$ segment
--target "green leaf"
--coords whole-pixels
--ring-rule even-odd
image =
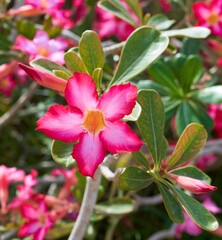
[[[56,76],[68,81],[69,77],[70,79],[69,75],[64,72],[60,70],[53,70],[53,74]]]
[[[182,134],[179,139],[174,150],[173,154],[180,148],[182,147],[184,151],[180,158],[172,167],[175,167],[180,165],[190,160],[196,156],[198,154],[205,144],[207,138],[207,134],[206,131],[203,126],[195,123],[191,123],[191,124],[187,126]]]
[[[172,101],[167,100],[169,101],[164,101],[164,99],[162,99],[164,103],[165,116],[165,120],[166,122],[172,118],[172,117],[176,111],[181,102],[180,101],[170,100]]]
[[[137,100],[140,105],[141,105],[142,109],[141,115],[140,116],[138,120],[138,125],[141,133],[147,145],[156,167],[158,168],[159,165],[161,160],[162,154],[162,149],[163,145],[162,144],[164,133],[165,116],[164,111],[164,107],[160,97],[156,91],[152,90],[143,90],[138,93],[138,96]]]
[[[169,167],[167,168],[170,168],[170,166],[174,165],[181,157],[184,151],[183,147],[181,146],[182,147],[178,147],[177,150],[176,149],[170,157],[168,163],[169,163]]]
[[[71,77],[72,76],[71,72],[61,65],[57,63],[47,59],[43,58],[37,58],[30,62],[30,64],[33,68],[44,71],[50,74],[53,74],[53,70],[59,70],[64,72]]]
[[[154,61],[158,58],[167,47],[169,42],[169,39],[161,34],[158,30],[145,26],[144,26],[135,30],[128,38],[123,48],[118,66],[114,76],[109,85],[109,87],[115,84],[120,84],[129,80],[144,70]]]
[[[181,50],[181,53],[186,55],[188,56],[194,54],[198,54],[200,47],[201,43],[200,40],[196,39],[193,39],[187,38],[183,40],[183,46]]]
[[[99,38],[96,32],[89,30],[88,30],[83,33],[79,43],[79,52],[82,59],[87,69],[89,74],[92,76],[93,72],[96,68],[103,68],[104,60],[104,54],[102,46]]]
[[[101,8],[105,10],[110,12],[119,18],[127,22],[136,28],[138,27],[138,25],[132,16],[129,12],[119,0],[100,0],[97,5]]]
[[[125,0],[125,1],[132,11],[135,13],[139,20],[142,25],[143,23],[143,14],[142,9],[138,0]]]
[[[170,67],[167,66],[167,64],[161,61],[157,61],[151,65],[148,70],[149,75],[157,82],[162,85],[169,89],[173,92],[177,93],[179,87],[177,83],[176,85],[176,78],[173,72]]]
[[[16,25],[18,33],[18,34],[22,35],[27,38],[31,40],[34,38],[36,31],[35,23],[25,20],[17,20]]]
[[[217,104],[222,103],[222,85],[217,85],[219,86],[214,86],[205,88],[200,90],[194,91],[191,94],[192,97],[202,102],[207,103],[212,103]]]
[[[157,14],[153,16],[152,16],[149,20],[147,24],[148,25],[152,26],[159,30],[164,30],[170,28],[175,22],[175,20],[172,20],[168,19],[168,17],[162,14]]]
[[[209,184],[211,184],[211,178],[206,174],[196,167],[194,166],[187,166],[179,168],[178,168],[171,171],[169,172],[174,174],[177,175],[184,176],[200,180],[205,182]]]
[[[138,152],[133,152],[132,154],[135,159],[147,169],[149,169],[147,170],[151,169],[150,165],[148,161],[148,160],[141,151],[136,151]]]
[[[172,185],[170,185],[170,187],[175,194],[178,199],[188,214],[197,225],[204,229],[208,231],[213,231],[217,229],[218,227],[218,223],[215,217],[200,203],[196,200],[186,194],[182,191]]]
[[[123,119],[125,121],[137,121],[141,113],[141,109],[142,110],[140,105],[139,105],[137,101],[136,104],[132,111],[133,112],[129,115],[125,115]]]
[[[97,91],[100,91],[102,79],[103,73],[103,69],[101,68],[96,68],[93,72],[92,77],[94,81],[95,82],[97,87]]]
[[[152,184],[153,180],[153,176],[143,170],[142,169],[131,166],[129,167],[127,167],[119,177],[119,188],[123,190],[138,190],[146,187]]]
[[[167,139],[163,136],[162,145],[161,150],[161,154],[160,159],[161,161],[164,160],[168,149],[168,143]]]
[[[201,59],[198,56],[192,55],[187,58],[183,68],[183,73],[181,76],[181,84],[184,91],[184,92],[188,92],[193,83],[197,81],[196,80],[202,72],[203,68]]]
[[[110,215],[120,215],[127,214],[133,212],[134,208],[134,203],[132,199],[128,198],[115,198],[117,199],[113,199],[110,201],[102,202],[95,205],[94,209],[100,213]]]
[[[169,216],[173,222],[174,221],[176,223],[183,223],[185,219],[184,216],[182,207],[179,202],[172,194],[162,183],[158,182],[157,181],[157,185],[161,194],[163,198],[164,204]]]
[[[176,29],[170,30],[162,32],[165,35],[169,37],[185,37],[197,39],[202,39],[207,38],[210,34],[210,30],[208,28],[202,27],[190,27],[192,28]]]
[[[74,144],[78,142],[71,143],[67,143],[57,140],[53,140],[51,149],[51,153],[54,160],[56,162],[66,168],[76,166],[76,163],[74,159],[72,158],[71,153],[72,153]]]
[[[0,34],[0,50],[7,51],[9,51],[12,44],[11,41],[9,41],[5,35],[1,33]]]
[[[148,89],[152,89],[156,91],[161,95],[159,96],[164,96],[169,95],[168,89],[163,86],[162,85],[151,80],[141,80],[136,83],[138,90]]]
[[[72,51],[69,51],[65,53],[64,58],[65,63],[70,72],[73,73],[75,71],[84,73],[88,73],[87,72],[86,68],[82,60],[78,54],[76,52]]]

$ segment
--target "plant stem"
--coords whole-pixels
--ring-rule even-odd
[[[98,168],[94,176],[94,181],[91,177],[87,177],[87,182],[81,207],[77,220],[69,237],[68,240],[82,240],[83,238],[91,217],[97,198],[98,188],[100,184],[101,176],[101,172],[99,168]]]

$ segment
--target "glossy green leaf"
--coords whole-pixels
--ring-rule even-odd
[[[165,117],[165,121],[166,121],[170,120],[176,111],[181,102],[179,101],[171,100],[172,101],[167,100],[169,101],[165,101],[164,99],[162,99],[164,103]]]
[[[196,80],[198,77],[202,72],[203,68],[201,59],[197,56],[193,55],[192,57],[192,55],[188,57],[184,65],[183,69],[183,73],[180,80],[182,87],[184,91],[184,92],[188,92],[193,83],[197,81]]]
[[[196,99],[202,102],[209,103],[209,104],[212,103],[217,104],[222,103],[222,85],[217,85],[219,86],[214,86],[205,88],[200,90],[194,91],[192,92],[191,96]]]
[[[27,38],[31,40],[34,38],[36,31],[35,23],[25,20],[17,20],[16,24],[17,30],[19,35],[22,35]]]
[[[64,167],[71,167],[76,166],[76,162],[75,161],[72,157],[71,154],[73,150],[73,147],[76,142],[74,143],[67,143],[57,140],[53,140],[51,149],[51,153],[54,160],[56,162]]]
[[[185,219],[184,216],[182,207],[180,203],[172,194],[162,183],[158,182],[157,181],[157,185],[161,194],[163,198],[164,204],[169,216],[173,222],[174,221],[176,223],[183,223]]]
[[[71,77],[72,75],[70,71],[61,65],[57,63],[47,59],[43,58],[38,58],[30,62],[30,64],[32,67],[37,69],[40,70],[44,71],[48,73],[53,74],[53,70],[59,70],[64,72]]]
[[[176,78],[170,67],[167,66],[167,64],[161,61],[158,61],[154,63],[149,67],[148,72],[149,74],[154,80],[155,81],[164,86],[172,91],[177,93],[178,91],[179,86],[178,85],[176,82]]]
[[[135,14],[138,18],[141,24],[143,23],[143,14],[142,9],[138,0],[125,0],[125,1],[130,8]]]
[[[95,82],[97,87],[97,91],[100,91],[101,85],[102,80],[103,72],[102,68],[96,68],[93,72],[92,77],[94,81]]]
[[[169,172],[174,174],[177,175],[184,176],[200,180],[205,182],[209,184],[211,184],[211,178],[206,174],[196,167],[194,166],[187,166],[179,168],[178,168],[171,171]]]
[[[135,30],[128,38],[123,48],[118,66],[114,76],[109,85],[109,87],[115,84],[120,84],[129,80],[144,70],[154,61],[158,58],[167,47],[169,42],[169,39],[161,34],[158,30],[148,27],[144,26]]]
[[[185,37],[199,39],[203,39],[209,36],[210,34],[210,30],[208,28],[202,27],[190,27],[192,28],[176,29],[165,31],[162,33],[169,37]]]
[[[132,16],[129,12],[119,0],[102,0],[98,2],[98,6],[103,9],[110,12],[119,18],[127,22],[136,28],[138,27],[138,25]]]
[[[159,165],[161,160],[162,155],[161,155],[163,145],[162,144],[164,133],[165,116],[164,111],[164,107],[160,97],[156,91],[152,90],[143,90],[138,93],[138,97],[137,100],[140,105],[141,105],[142,109],[141,115],[140,116],[138,120],[138,125],[141,133],[147,145],[151,155],[157,168],[158,168]]]
[[[60,70],[53,70],[53,74],[56,76],[68,81],[69,77],[70,79],[69,75],[64,72]]]
[[[148,89],[152,89],[158,92],[160,95],[161,96],[169,95],[168,89],[163,86],[162,85],[151,80],[141,80],[136,83],[138,90]]]
[[[86,68],[82,60],[78,54],[76,52],[72,51],[67,51],[69,52],[65,53],[64,57],[65,63],[70,72],[73,73],[75,71],[84,73],[88,73],[87,72]]]
[[[132,154],[135,159],[147,169],[149,169],[147,170],[151,169],[150,165],[148,161],[148,160],[141,151],[136,151],[138,152],[133,152]]]
[[[133,212],[134,208],[134,203],[132,199],[128,198],[115,198],[117,199],[113,199],[110,201],[102,202],[95,205],[94,209],[100,213],[108,215],[120,215],[127,214]]]
[[[142,110],[140,105],[139,105],[137,101],[136,104],[132,111],[133,112],[129,115],[125,115],[123,119],[125,121],[137,121],[141,113],[141,109]]]
[[[213,231],[217,229],[218,227],[218,223],[215,217],[200,203],[196,200],[186,194],[185,193],[174,186],[172,185],[170,185],[170,187],[175,194],[178,199],[183,206],[185,210],[195,223],[202,228],[208,231]]]
[[[194,54],[198,54],[200,48],[201,42],[199,39],[195,39],[187,38],[183,40],[183,46],[181,50],[182,53],[188,56]]]
[[[205,144],[207,138],[207,134],[206,131],[203,126],[195,123],[191,123],[191,124],[187,126],[182,134],[179,139],[174,150],[173,154],[180,148],[182,147],[184,151],[183,152],[183,153],[179,159],[172,167],[175,167],[180,165],[190,160],[196,156],[198,154]]]
[[[153,16],[149,19],[149,20],[147,24],[148,25],[152,26],[159,30],[165,30],[171,27],[175,22],[175,20],[172,20],[168,19],[168,17],[162,14],[157,14]]]
[[[123,190],[138,190],[146,187],[152,184],[153,180],[153,176],[141,169],[136,167],[130,166],[131,167],[127,167],[119,177],[119,188]]]
[[[160,159],[161,161],[164,160],[168,149],[168,143],[167,139],[163,136],[162,144],[161,149],[161,154]]]
[[[184,148],[181,146],[182,147],[178,147],[176,151],[173,152],[168,161],[169,165],[168,169],[169,168],[177,162],[181,157],[184,151]]]
[[[104,54],[102,46],[99,38],[96,32],[89,30],[88,30],[83,33],[79,43],[79,52],[82,59],[87,69],[89,74],[92,76],[93,71],[97,68],[103,68],[104,60]]]

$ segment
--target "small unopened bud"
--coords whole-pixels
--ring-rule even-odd
[[[200,194],[209,192],[214,191],[218,188],[214,186],[208,184],[203,181],[196,179],[184,176],[180,176],[172,174],[169,174],[169,177],[173,180],[180,186],[185,189],[191,192],[196,194]]]

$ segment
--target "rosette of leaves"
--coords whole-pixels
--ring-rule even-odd
[[[206,113],[206,104],[212,103],[217,104],[222,102],[222,85],[213,86],[215,79],[211,79],[210,81],[204,81],[205,76],[209,77],[202,65],[201,59],[196,55],[187,56],[183,54],[177,54],[176,56],[164,58],[157,61],[150,66],[148,70],[149,75],[151,76],[153,80],[144,80],[137,83],[139,89],[155,89],[160,94],[163,101],[166,117],[166,122],[171,120],[174,115],[176,115],[176,129],[179,136],[187,125],[193,122],[201,124],[208,130],[212,128],[214,123],[210,116]]]
[[[148,161],[144,154],[141,151],[133,153],[134,158],[142,165],[138,168],[133,166],[127,167],[119,177],[119,187],[123,190],[139,190],[151,185],[154,181],[163,197],[164,204],[170,218],[177,223],[183,223],[184,219],[183,208],[198,226],[206,230],[211,231],[217,229],[218,223],[214,216],[196,200],[178,188],[162,173],[163,169],[163,164],[167,162],[166,171],[178,175],[185,176],[203,181],[209,184],[211,180],[207,175],[195,167],[193,166],[180,167],[185,163],[195,157],[203,147],[207,138],[207,134],[203,126],[195,123],[193,123],[187,126],[177,143],[174,151],[171,156],[166,157],[166,153],[168,148],[168,144],[164,136],[164,125],[165,121],[164,106],[159,94],[153,90],[143,90],[138,93],[138,102],[142,109],[142,111],[137,123],[144,140],[146,143],[152,160]],[[153,161],[153,166],[149,163]]]

